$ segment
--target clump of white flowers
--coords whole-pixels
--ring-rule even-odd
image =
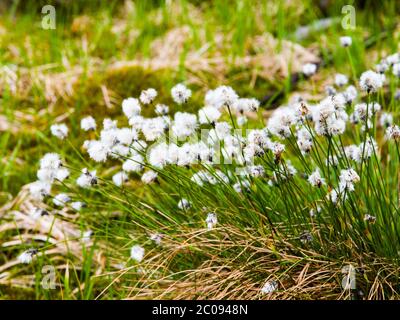
[[[400,75],[399,55],[394,55],[382,60],[374,71],[368,70],[361,75],[358,85],[344,74],[335,74],[322,99],[308,101],[300,96],[293,97],[285,104],[275,109],[267,119],[260,117],[260,102],[253,98],[241,97],[230,86],[221,86],[207,92],[199,110],[193,113],[178,107],[180,111],[173,112],[177,105],[187,103],[193,92],[181,83],[170,89],[173,102],[170,106],[159,103],[156,89],[143,90],[139,97],[130,97],[122,101],[122,118],[118,121],[106,118],[99,127],[92,116],[81,119],[81,131],[91,131],[82,146],[84,156],[94,164],[86,164],[76,168],[69,167],[57,153],[48,153],[40,161],[36,182],[28,186],[35,201],[43,201],[48,196],[56,207],[78,211],[92,204],[83,197],[92,190],[104,193],[147,189],[157,193],[156,200],[164,201],[163,194],[168,194],[165,206],[147,206],[144,200],[135,202],[135,206],[148,208],[163,217],[168,216],[164,209],[174,212],[210,230],[228,220],[219,200],[225,196],[233,198],[232,205],[270,199],[273,204],[257,203],[253,208],[266,208],[277,212],[277,217],[285,214],[284,209],[279,210],[279,203],[287,200],[275,194],[282,191],[290,198],[290,191],[301,194],[298,207],[309,212],[312,220],[322,212],[327,216],[333,210],[340,210],[347,206],[365,185],[366,162],[380,159],[382,153],[387,152],[392,156],[394,148],[390,147],[400,141],[400,128],[389,111],[376,92],[385,84],[385,72],[391,72],[396,76]],[[68,136],[68,129],[64,123],[50,126],[52,134],[63,140]],[[141,245],[131,247],[130,258],[138,263],[144,259],[145,250]],[[268,281],[261,290],[262,294],[274,292],[278,287],[277,281]],[[161,228],[146,234],[153,243],[161,244]],[[303,66],[303,72],[308,78],[317,72],[317,65],[310,63]],[[304,231],[298,238],[300,246],[312,241],[312,234]],[[384,132],[389,151],[380,152],[378,145]],[[65,184],[78,186],[83,195],[77,198],[72,187],[67,191],[61,187]],[[343,37],[339,40],[344,47],[351,46],[351,37]],[[41,219],[41,210],[34,209],[31,215],[36,219]],[[19,261],[31,261],[29,254],[25,254]],[[206,207],[199,208],[199,198]],[[372,223],[372,216],[364,221]],[[287,201],[288,209],[293,201]]]

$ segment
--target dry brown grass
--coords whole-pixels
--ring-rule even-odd
[[[82,241],[82,231],[78,223],[79,213],[71,214],[67,209],[57,210],[52,209],[41,203],[40,204],[31,199],[28,189],[29,185],[26,185],[21,191],[11,202],[0,208],[0,237],[4,240],[1,244],[2,250],[6,250],[12,253],[13,258],[0,265],[0,284],[16,287],[31,288],[35,286],[35,274],[30,273],[26,274],[26,268],[18,262],[17,256],[22,252],[24,247],[27,249],[33,247],[39,248],[39,252],[35,258],[44,255],[51,259],[52,263],[59,272],[66,273],[70,272],[70,269],[81,270],[84,258],[82,253],[84,247],[89,250],[93,243],[93,239]],[[95,251],[93,261],[93,274],[97,275],[103,273],[105,268],[105,259],[103,254],[104,244],[100,243]],[[37,207],[44,209],[50,213],[35,220],[31,213],[31,209]],[[76,293],[79,288],[75,288],[72,294]],[[80,286],[86,285],[81,282]],[[59,282],[57,285],[62,286]]]
[[[204,230],[184,230],[173,239],[164,239],[163,248],[155,252],[150,252],[139,268],[132,266],[113,273],[114,281],[108,285],[120,285],[129,292],[127,299],[242,299],[351,299],[355,297],[365,299],[395,299],[400,297],[399,292],[391,284],[400,270],[396,265],[372,257],[360,256],[355,252],[353,259],[340,261],[327,258],[310,249],[294,247],[292,243],[284,241],[277,243],[269,236],[259,237],[256,230],[243,231],[230,226],[218,229],[218,236],[211,236]],[[341,281],[344,275],[341,269],[350,263],[357,268],[357,291],[342,290]],[[263,295],[259,290],[268,279],[278,281],[279,289],[271,294]],[[187,269],[175,261],[184,261],[183,254],[190,260],[193,256],[193,269]],[[99,297],[107,296],[107,287]],[[137,278],[138,282],[130,281]]]

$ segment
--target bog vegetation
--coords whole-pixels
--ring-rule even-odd
[[[395,2],[386,2],[384,13],[372,7],[372,2],[355,3],[356,28],[344,29],[341,23],[341,2],[327,7],[311,1],[220,1],[200,2],[182,1],[116,1],[104,6],[58,3],[56,30],[40,29],[40,6],[35,2],[4,4],[0,34],[2,46],[0,137],[2,159],[0,163],[1,202],[0,215],[0,293],[6,298],[108,299],[132,298],[191,299],[379,299],[398,298],[399,251],[400,133],[398,112],[400,65],[397,43],[398,33]]]

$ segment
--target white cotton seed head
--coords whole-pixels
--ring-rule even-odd
[[[139,263],[143,260],[145,252],[145,249],[139,245],[135,245],[131,248],[130,255],[131,259]]]
[[[316,169],[315,171],[310,174],[308,178],[308,182],[313,186],[318,187],[320,187],[325,184],[325,180],[321,176],[319,169]]]
[[[227,86],[221,86],[213,90],[209,90],[206,95],[205,98],[205,104],[208,105],[213,106],[218,109],[219,109],[225,106],[234,108],[232,107],[237,103],[238,97],[238,96],[234,90],[231,87]]]
[[[80,210],[86,206],[87,205],[83,202],[78,201],[76,202],[72,202],[71,205],[72,208],[77,211],[82,211]]]
[[[379,125],[384,128],[386,128],[390,127],[393,123],[393,118],[392,114],[386,112],[382,112],[379,119]]]
[[[138,134],[136,130],[132,128],[120,128],[122,129],[118,129],[116,135],[118,142],[127,146],[129,146],[133,141],[138,139]]]
[[[142,126],[144,121],[144,118],[142,116],[138,115],[139,116],[134,116],[129,119],[129,125],[133,128],[138,131],[142,130]]]
[[[210,230],[214,228],[217,224],[218,222],[217,218],[217,214],[215,213],[208,213],[206,220],[206,222],[208,230]]]
[[[54,170],[58,169],[61,165],[62,164],[61,161],[60,156],[56,153],[47,153],[41,158],[40,163],[40,168],[43,169],[49,169]]]
[[[399,53],[395,53],[395,54],[390,55],[386,57],[385,62],[390,66],[394,65],[395,64],[400,62],[400,57]]]
[[[143,121],[141,127],[142,132],[147,142],[148,141],[154,141],[161,137],[164,133],[165,131],[168,127],[168,123],[166,123],[165,118],[161,117],[155,117],[157,118],[143,119]]]
[[[392,71],[393,75],[397,76],[395,77],[400,77],[400,63],[397,63],[392,66]]]
[[[340,171],[339,182],[339,189],[342,190],[353,191],[354,189],[354,183],[355,183],[361,180],[359,176],[355,170],[350,168],[351,169],[344,169]]]
[[[103,121],[103,129],[107,131],[109,130],[116,129],[117,127],[117,120],[112,120],[108,118],[105,118]]]
[[[346,75],[342,74],[336,74],[335,77],[335,84],[339,87],[345,86],[348,82],[348,79]]]
[[[142,155],[136,153],[132,155],[123,163],[122,168],[125,172],[139,172],[143,170],[143,166],[144,160]]]
[[[174,121],[171,128],[174,135],[175,136],[179,139],[183,139],[188,137],[192,135],[195,131],[198,125],[197,123],[197,119],[196,115],[190,113],[182,112],[177,112],[174,117]]]
[[[170,154],[169,153],[169,145],[164,142],[152,146],[148,153],[147,158],[148,161],[151,166],[161,169],[166,165],[167,165]]]
[[[92,142],[91,142],[88,148],[88,151],[90,158],[97,162],[105,162],[107,159],[108,155],[110,151],[110,148],[101,142],[99,141],[94,141]]]
[[[55,124],[50,127],[50,128],[52,135],[62,140],[66,138],[68,135],[68,128],[65,124],[61,123],[63,124]]]
[[[178,208],[182,210],[186,210],[190,208],[191,206],[191,204],[187,199],[183,198],[178,202]]]
[[[68,195],[64,193],[61,193],[57,195],[53,198],[53,203],[57,206],[64,207],[67,203],[71,201],[71,199]]]
[[[352,42],[352,38],[349,36],[343,36],[341,37],[340,38],[340,43],[342,47],[347,47],[351,46]]]
[[[270,294],[277,290],[278,288],[278,283],[276,281],[272,280],[270,280],[265,283],[261,289],[261,293],[264,294]]]
[[[184,85],[182,84],[178,84],[171,89],[171,94],[173,99],[176,103],[181,104],[186,103],[191,96],[192,93],[190,89],[189,89]]]
[[[257,99],[251,98],[239,98],[241,99],[237,99],[233,106],[234,111],[239,114],[243,114],[245,112],[254,112],[258,110],[260,103]]]
[[[151,240],[158,245],[161,245],[162,241],[163,235],[159,233],[155,233],[150,235],[150,240]]]
[[[127,180],[128,182],[128,175],[123,171],[121,171],[113,175],[112,179],[115,185],[118,186],[122,186]]]
[[[291,126],[298,122],[298,118],[296,112],[296,110],[288,107],[281,107],[276,109],[271,116],[268,121],[267,126],[268,130],[271,134],[275,135],[280,138],[285,138],[291,136]]]
[[[57,170],[55,174],[55,179],[62,182],[70,176],[70,171],[66,168],[61,168]]]
[[[248,173],[251,177],[256,178],[261,177],[265,175],[265,170],[263,166],[259,165],[253,165],[255,166],[250,166],[246,167],[246,169]]]
[[[84,117],[86,118],[81,119],[81,129],[85,131],[95,130],[96,128],[96,122],[94,118],[90,116]]]
[[[169,112],[169,107],[167,105],[163,104],[157,104],[155,108],[155,111],[157,115],[164,116],[168,114]]]
[[[392,125],[386,129],[386,138],[389,139],[396,140],[396,141],[400,139],[400,127],[397,125]]]
[[[92,171],[90,171],[85,168],[82,171],[82,173],[78,178],[76,181],[77,185],[83,188],[88,188],[96,184],[97,184],[96,170]]]
[[[140,95],[140,101],[144,104],[149,104],[153,102],[157,95],[157,91],[155,89],[151,88],[142,91]]]
[[[131,97],[131,98],[124,99],[122,103],[122,108],[123,112],[128,119],[131,119],[132,117],[140,115],[141,109],[141,107],[138,99],[134,98]]]
[[[311,76],[316,73],[317,69],[317,65],[312,63],[306,63],[303,67],[302,72],[303,70],[304,75],[309,76]]]
[[[149,184],[153,182],[157,179],[158,173],[152,170],[149,170],[144,173],[141,178],[141,181],[146,184]]]
[[[214,123],[220,118],[221,114],[221,112],[217,109],[214,107],[210,106],[206,106],[201,109],[200,109],[198,114],[199,116],[199,123],[202,124]]]
[[[17,259],[20,263],[24,264],[28,264],[32,262],[33,258],[33,256],[37,254],[38,251],[37,250],[32,248],[25,251],[20,254]]]
[[[370,70],[363,72],[360,78],[360,86],[362,90],[369,92],[375,92],[380,88],[383,86],[383,80],[382,75]]]
[[[357,98],[358,94],[357,89],[352,85],[351,85],[346,88],[346,89],[342,94],[347,103],[351,103]]]
[[[29,185],[29,192],[33,199],[40,201],[42,201],[44,197],[50,194],[51,188],[51,183],[44,181],[36,181]]]

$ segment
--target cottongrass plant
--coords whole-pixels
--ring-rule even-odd
[[[382,293],[396,295],[396,289],[387,282],[394,273],[386,266],[397,266],[400,249],[400,212],[399,147],[400,133],[392,83],[397,81],[400,60],[398,54],[382,59],[374,69],[361,74],[358,83],[352,83],[345,74],[333,75],[327,96],[320,101],[306,101],[299,98],[277,109],[264,121],[257,99],[239,97],[232,87],[221,86],[206,93],[203,106],[196,115],[185,110],[192,93],[184,84],[179,84],[170,91],[176,106],[167,106],[157,101],[157,91],[151,88],[143,91],[138,98],[126,98],[122,104],[123,117],[119,121],[106,118],[101,122],[88,115],[81,120],[82,145],[73,147],[83,161],[79,167],[71,155],[45,154],[40,162],[37,181],[31,185],[31,194],[38,202],[43,201],[91,215],[99,211],[109,213],[93,219],[94,237],[107,242],[109,259],[120,261],[120,270],[114,270],[112,283],[98,296],[106,294],[111,285],[127,287],[127,297],[259,298],[276,294],[281,297],[293,297],[295,287],[299,296],[308,298],[307,287],[314,285],[303,275],[309,270],[297,268],[313,263],[322,267],[310,278],[323,280],[320,292],[340,292],[340,268],[347,263],[355,264],[358,274],[358,293],[370,296],[370,292],[377,292],[377,276],[381,277]],[[64,124],[52,124],[51,134],[60,140],[68,140],[68,127]],[[304,66],[304,74],[310,78],[318,70],[315,65],[308,64]],[[39,247],[20,256],[20,262],[29,263]],[[351,46],[351,38],[346,37],[339,39],[344,47]],[[145,108],[149,114],[154,109],[154,117],[143,117],[142,112]],[[298,274],[298,280],[293,285],[292,271]]]

